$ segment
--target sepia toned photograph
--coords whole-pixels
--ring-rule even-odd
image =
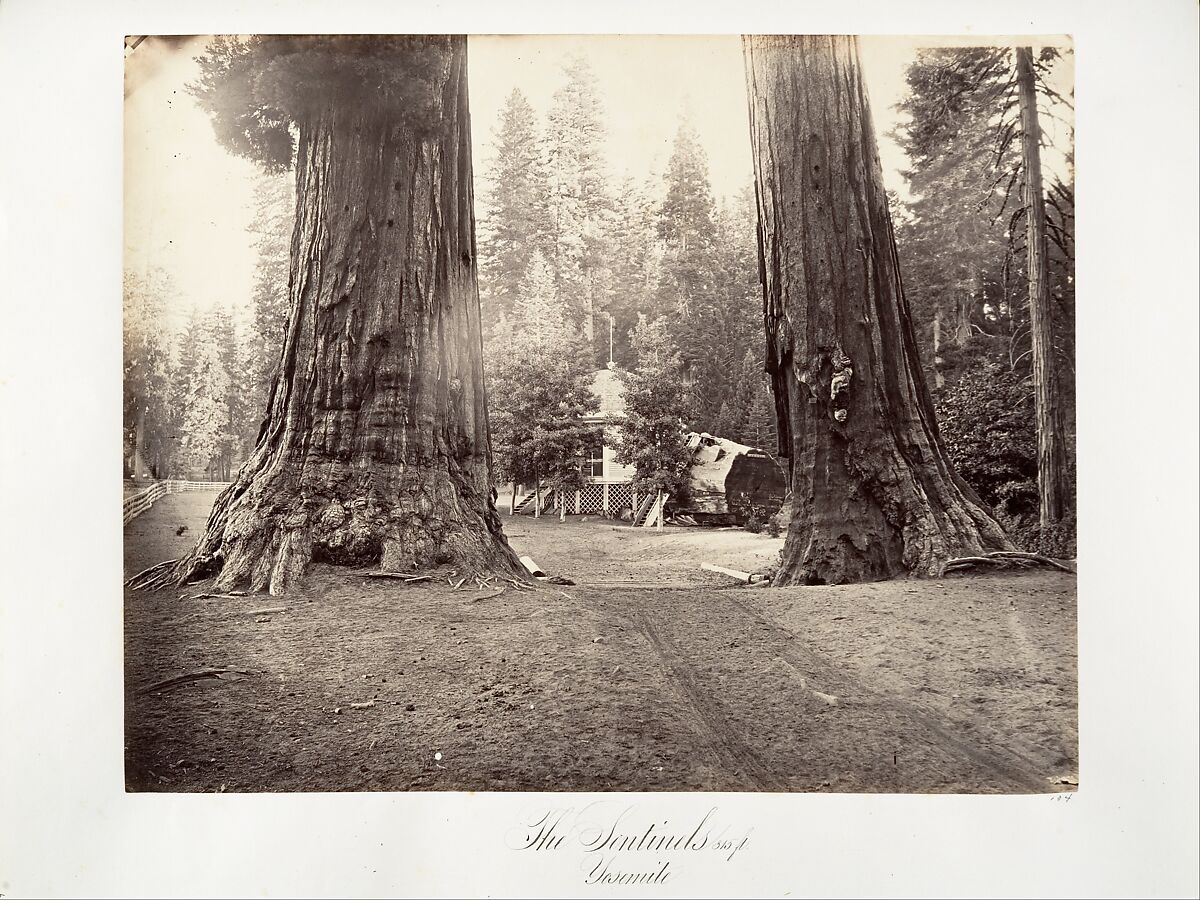
[[[1071,36],[633,35],[478,35],[126,35],[123,52],[123,346],[124,778],[127,792],[590,791],[1069,795],[1078,789],[1074,49]]]

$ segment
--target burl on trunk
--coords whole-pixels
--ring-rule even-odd
[[[794,510],[775,585],[861,582],[907,574],[936,575],[949,558],[1012,547],[980,497],[955,473],[939,437],[929,393],[922,377],[911,320],[901,281],[879,157],[853,36],[752,36],[744,39],[759,223],[760,264],[768,347],[767,363],[775,391],[781,454],[789,459]]]
[[[217,587],[283,592],[312,561],[349,565],[376,565],[387,571],[411,570],[451,562],[476,571],[522,571],[503,536],[491,495],[475,247],[465,38],[445,38],[430,80],[426,113],[418,122],[329,95],[298,127],[296,220],[291,244],[290,316],[278,374],[255,450],[214,506],[204,537],[173,573],[180,581],[218,573]]]

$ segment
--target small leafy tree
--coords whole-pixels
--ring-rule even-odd
[[[564,491],[582,485],[581,469],[591,442],[599,438],[599,429],[580,420],[595,410],[596,400],[589,387],[587,375],[563,360],[536,352],[531,342],[518,342],[511,354],[488,361],[488,390],[495,397],[490,410],[493,462],[498,480],[515,483],[534,484]]]
[[[543,486],[555,489],[560,499],[560,517],[565,515],[564,493],[583,485],[582,469],[590,444],[599,438],[599,429],[581,421],[597,407],[589,386],[589,355],[564,320],[564,310],[548,264],[539,251],[533,252],[518,294],[514,299],[510,333],[502,341],[493,341],[486,365],[490,403],[493,463],[498,478],[513,483],[534,484],[539,500]]]
[[[568,492],[582,487],[584,480],[582,469],[590,446],[601,437],[599,429],[582,421],[582,417],[595,409],[596,399],[591,392],[584,374],[560,364],[544,372],[542,395],[545,401],[545,416],[534,430],[532,456],[539,482],[555,490],[559,499],[560,519],[565,518],[565,497]]]
[[[945,445],[958,471],[998,513],[1009,516],[1022,516],[1037,511],[1037,471],[1035,426],[1032,415],[1032,392],[1006,367],[984,360],[960,376],[938,399],[936,409]]]
[[[648,320],[643,314],[632,334],[632,341],[638,360],[636,369],[621,374],[627,415],[620,424],[620,440],[616,455],[617,461],[635,468],[634,488],[639,492],[665,492],[678,502],[686,496],[692,455],[680,417],[685,401],[680,354],[672,342],[667,322],[664,318]]]

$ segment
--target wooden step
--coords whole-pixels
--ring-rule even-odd
[[[656,494],[650,494],[641,500],[633,520],[633,524],[639,526],[643,525],[645,521],[656,501]]]

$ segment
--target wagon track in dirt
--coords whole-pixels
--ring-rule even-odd
[[[670,637],[659,630],[643,610],[634,612],[633,618],[636,624],[663,662],[668,673],[674,677],[674,684],[692,705],[705,727],[708,744],[730,773],[749,782],[748,786],[756,790],[773,791],[787,790],[786,784],[742,739],[727,717],[720,703],[712,700],[711,695],[703,689],[702,681],[686,660],[684,653]]]
[[[1045,792],[1046,780],[1029,774],[1039,769],[1039,761],[1013,747],[1013,735],[1007,738],[1008,746],[990,742],[987,750],[962,738],[966,723],[946,716],[928,712],[897,696],[886,696],[864,685],[861,681],[820,659],[818,653],[797,643],[794,634],[776,623],[730,592],[728,600],[759,626],[770,629],[776,636],[776,653],[800,672],[815,672],[810,677],[819,684],[823,683],[846,696],[856,698],[857,702],[891,708],[895,715],[908,719],[912,724],[936,737],[940,745],[953,748],[982,768],[991,770],[1010,782],[1012,788],[1022,788],[1035,792]]]
[[[647,593],[613,600],[613,611],[630,621],[657,655],[671,689],[694,710],[706,742],[726,772],[754,790],[773,791],[828,789],[879,790],[940,790],[945,783],[966,783],[984,792],[1046,792],[1049,788],[1047,762],[1012,739],[994,740],[991,731],[921,707],[901,697],[867,687],[861,680],[804,644],[802,638],[770,619],[741,588],[710,591],[706,603],[697,604],[687,591],[658,591],[652,604]],[[730,669],[713,655],[737,654],[739,667]],[[775,683],[763,679],[761,673],[774,673]],[[861,771],[875,771],[874,779],[861,777]]]

